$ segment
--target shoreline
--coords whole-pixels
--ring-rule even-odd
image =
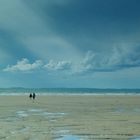
[[[140,96],[140,93],[36,93],[36,95],[41,96]],[[31,93],[1,93],[0,96],[27,96]]]

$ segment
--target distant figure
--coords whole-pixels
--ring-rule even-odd
[[[29,98],[31,99],[33,97],[31,93],[30,92]]]
[[[32,98],[33,96],[33,100],[35,100],[36,96],[36,94],[34,92]]]

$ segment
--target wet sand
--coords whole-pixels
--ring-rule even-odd
[[[1,126],[0,134],[0,139],[3,140],[66,140],[70,139],[73,140],[82,140],[115,139],[123,140],[127,139],[132,140],[136,138],[140,137],[140,96],[121,95],[113,96],[109,95],[105,96],[95,96],[97,95],[89,96],[82,96],[78,95],[70,96],[49,96],[37,96],[35,103],[26,96],[0,96],[0,128]]]

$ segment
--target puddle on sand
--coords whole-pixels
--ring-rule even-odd
[[[78,136],[74,135],[65,135],[59,138],[54,139],[56,140],[81,140]]]
[[[44,110],[40,109],[30,109],[26,111],[30,112],[42,112]]]
[[[140,113],[140,109],[138,108],[127,109],[123,108],[119,107],[121,108],[116,108],[115,113]]]
[[[16,113],[19,118],[22,118],[27,117],[31,115],[42,116],[49,119],[49,120],[53,120],[53,121],[60,117],[62,117],[66,115],[67,113],[60,112],[56,112],[52,113],[53,112],[47,112],[41,109],[28,109],[30,110],[25,110],[17,111]]]
[[[132,138],[131,140],[140,140],[140,137],[134,137],[136,138]]]
[[[65,135],[71,131],[67,128],[65,127],[57,127],[53,129],[52,132],[52,133],[57,134],[59,134],[61,136]]]
[[[15,113],[18,115],[16,116],[21,117],[27,117],[29,115],[24,111],[19,111]]]

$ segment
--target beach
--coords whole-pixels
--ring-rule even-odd
[[[84,95],[86,96],[78,95],[43,95],[45,96],[38,95],[34,101],[27,96],[13,96],[0,96],[0,128],[1,126],[0,135],[0,139],[3,140],[71,140],[92,140],[104,139],[133,140],[140,137],[140,95]]]

